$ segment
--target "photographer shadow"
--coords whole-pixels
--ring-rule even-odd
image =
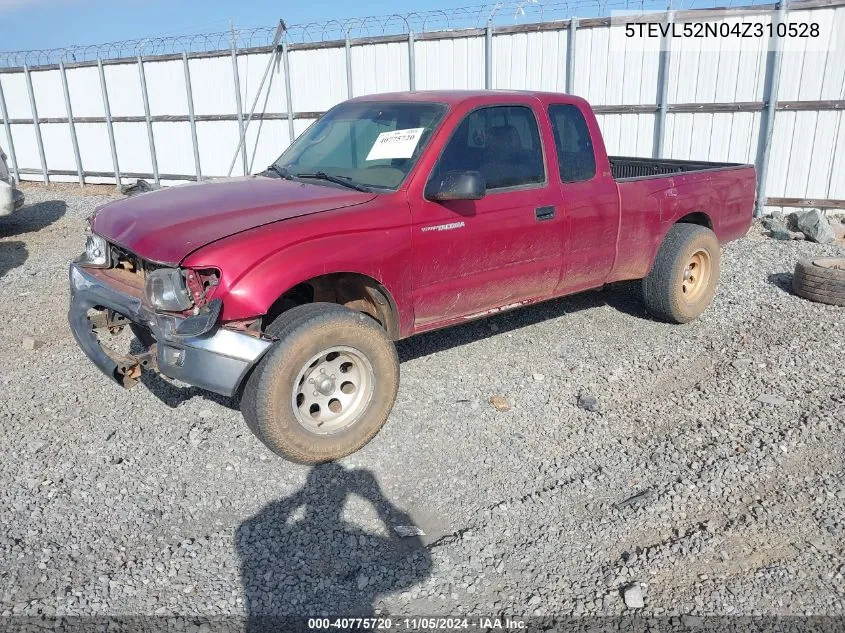
[[[250,632],[307,630],[304,617],[336,616],[351,617],[373,617],[378,596],[409,588],[423,581],[431,571],[431,556],[418,536],[400,537],[395,532],[396,526],[414,526],[412,519],[387,500],[373,474],[365,469],[347,470],[335,462],[312,467],[304,486],[292,495],[271,503],[239,526],[235,537],[248,616],[246,630]],[[347,501],[353,494],[370,503],[385,529],[381,534],[369,533],[343,519],[343,511]]]

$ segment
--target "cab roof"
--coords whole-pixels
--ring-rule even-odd
[[[453,106],[469,101],[482,105],[485,101],[496,102],[508,97],[535,98],[541,101],[553,100],[571,103],[582,102],[587,103],[582,99],[571,94],[538,91],[516,90],[424,90],[371,94],[354,98],[350,101],[369,101],[373,102],[384,101],[432,102],[443,103]]]

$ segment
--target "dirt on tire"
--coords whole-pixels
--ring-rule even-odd
[[[241,398],[241,410],[251,431],[272,451],[296,463],[314,464],[333,461],[357,451],[381,429],[394,405],[399,383],[399,363],[395,346],[382,327],[370,317],[335,304],[315,303],[296,307],[282,314],[268,329],[278,340],[249,377]],[[318,352],[337,345],[349,345],[365,355],[373,367],[374,391],[366,411],[347,428],[329,435],[319,435],[311,432],[299,423],[291,406],[291,390],[304,362]]]
[[[642,282],[642,293],[644,302],[650,314],[663,321],[682,324],[692,321],[699,317],[710,304],[715,294],[720,272],[720,245],[713,231],[704,226],[681,223],[673,226],[663,240],[650,273]]]
[[[792,287],[794,294],[811,301],[830,305],[845,306],[845,258],[819,258],[815,259],[803,259],[797,262],[792,281]]]

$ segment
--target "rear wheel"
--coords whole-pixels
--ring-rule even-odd
[[[279,338],[249,378],[241,398],[241,408],[249,427],[262,442],[275,452],[293,461],[311,464],[335,460],[358,450],[376,434],[386,421],[395,400],[399,378],[399,365],[395,347],[385,331],[371,317],[334,304],[316,303],[299,306],[284,313],[267,329],[269,333]]]
[[[659,250],[650,274],[643,281],[643,296],[648,311],[655,317],[668,322],[686,323],[697,318],[711,303],[718,283],[720,264],[720,252],[718,240],[711,230],[702,226],[682,223],[674,225],[667,234]]]

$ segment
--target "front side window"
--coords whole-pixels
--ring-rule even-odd
[[[595,157],[591,137],[584,116],[576,106],[570,104],[549,106],[549,114],[557,152],[561,180],[565,183],[579,182],[591,179],[596,174]]]
[[[366,187],[393,189],[399,187],[418,159],[423,149],[445,113],[446,105],[434,103],[414,103],[353,102],[341,104],[326,114],[295,140],[274,165],[293,175],[321,172]]]
[[[484,178],[487,190],[491,190],[544,183],[546,179],[540,135],[535,117],[531,109],[525,106],[494,106],[476,110],[468,114],[454,132],[442,154],[432,175],[432,179],[439,178],[451,171],[479,171]]]

